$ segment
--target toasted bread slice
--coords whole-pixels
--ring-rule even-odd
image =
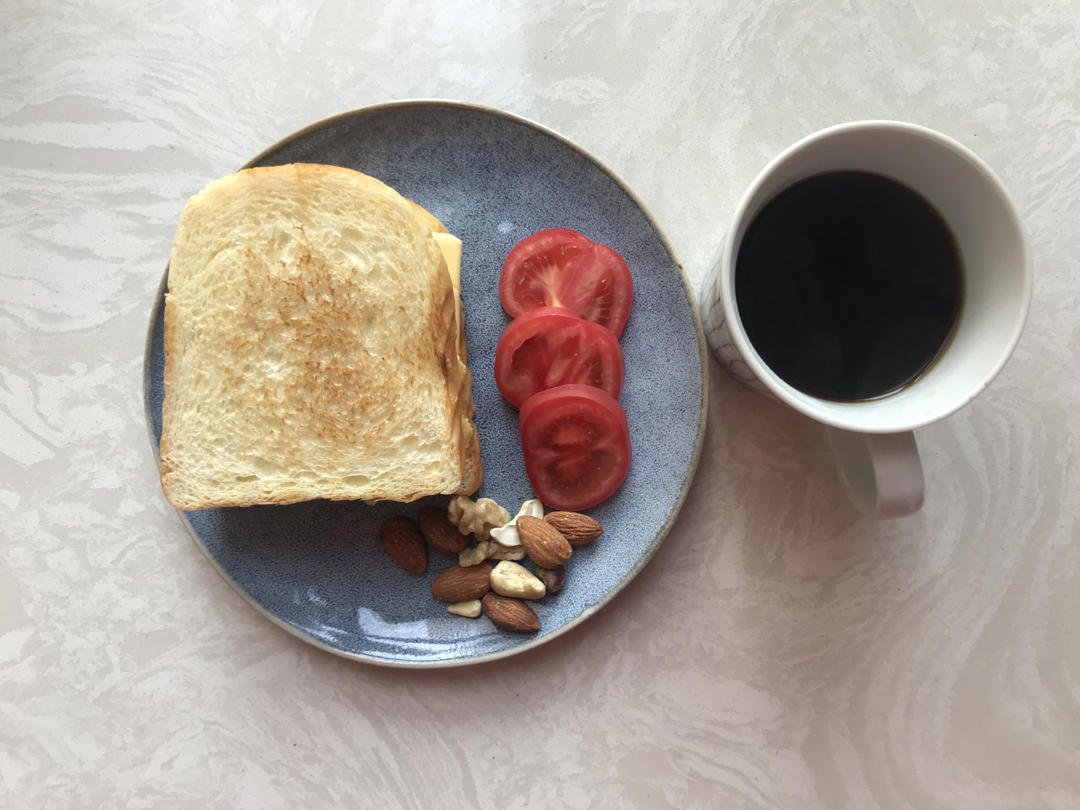
[[[168,500],[180,509],[290,503],[318,498],[409,501],[427,495],[475,491],[481,476],[459,296],[433,232],[440,222],[381,182],[349,169],[309,164],[247,169],[214,182],[190,200],[181,218],[171,258],[165,309],[165,359],[161,481]]]

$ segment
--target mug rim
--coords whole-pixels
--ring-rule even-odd
[[[780,401],[820,423],[841,429],[869,433],[896,433],[908,431],[933,423],[955,412],[969,403],[992,382],[1011,356],[1021,336],[1028,315],[1032,295],[1033,277],[1029,243],[1014,200],[999,177],[987,163],[969,148],[945,134],[918,124],[888,119],[867,119],[835,124],[807,135],[791,144],[776,155],[758,172],[741,197],[733,215],[720,259],[720,302],[725,320],[729,325],[730,336],[743,360],[761,384]],[[1022,260],[1022,284],[1019,314],[999,356],[975,386],[954,404],[925,418],[896,422],[887,426],[873,427],[857,424],[814,406],[828,401],[798,391],[805,400],[791,395],[796,389],[785,382],[764,363],[745,334],[735,301],[734,276],[738,247],[735,236],[746,219],[751,202],[780,166],[797,153],[820,141],[856,130],[894,131],[917,135],[952,150],[972,163],[1003,200],[1019,241],[1018,247]],[[856,400],[848,405],[857,408],[864,403]],[[864,404],[881,403],[882,399],[873,399]]]

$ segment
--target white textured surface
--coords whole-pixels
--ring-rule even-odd
[[[681,2],[438,4],[420,26],[405,4],[168,3],[60,3],[8,0],[0,33],[0,645],[0,805],[7,807],[583,807],[1074,808],[1080,805],[1080,103],[1080,5],[1074,0],[801,4],[748,0],[685,8]],[[185,196],[310,120],[366,104],[406,97],[450,97],[498,106],[561,131],[607,162],[651,207],[695,282],[704,276],[739,193],[769,156],[804,134],[842,119],[904,118],[945,131],[981,153],[1012,190],[1030,233],[1037,278],[1030,322],[1013,361],[979,401],[920,434],[930,492],[920,515],[884,525],[859,518],[841,497],[818,429],[715,372],[706,453],[682,517],[654,561],[614,603],[575,631],[528,655],[473,669],[408,673],[354,665],[308,647],[257,616],[205,561],[161,496],[141,414],[141,362],[147,315]]]

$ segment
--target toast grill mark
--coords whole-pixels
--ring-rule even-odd
[[[372,353],[358,338],[358,332],[372,316],[358,268],[336,269],[307,246],[291,267],[286,261],[268,262],[251,248],[245,248],[244,283],[236,285],[240,294],[237,308],[246,328],[228,331],[224,336],[228,356],[242,359],[238,364],[224,370],[223,393],[240,408],[244,401],[259,400],[270,424],[287,424],[291,432],[329,442],[353,440],[361,433],[376,433],[393,419],[394,404],[380,373],[380,359],[391,359],[402,352],[398,345],[387,346],[382,358]],[[343,278],[330,285],[320,280],[335,272]]]

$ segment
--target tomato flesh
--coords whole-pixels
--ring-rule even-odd
[[[568,310],[555,307],[542,307],[528,312],[517,318],[506,327],[496,349],[494,373],[497,386],[505,398],[519,408],[533,394],[552,387],[573,383],[583,384],[602,389],[614,397],[620,395],[623,377],[623,356],[617,340],[610,332],[597,324],[583,320]]]
[[[593,242],[582,234],[566,228],[555,228],[537,232],[519,242],[505,259],[500,279],[500,299],[505,310],[513,317],[542,306],[560,306],[568,309],[586,320],[600,324],[617,336],[621,333],[629,316],[633,295],[633,281],[628,267],[619,253],[607,246]]]
[[[598,504],[613,495],[628,474],[630,459],[629,433],[625,414],[617,401],[603,390],[584,385],[570,384],[544,390],[533,395],[521,406],[519,426],[527,476],[536,495],[547,506],[559,510],[582,511]]]
[[[567,228],[552,228],[537,232],[519,242],[506,257],[500,279],[500,298],[504,308],[511,317],[515,318],[532,309],[554,304],[549,293],[571,262],[589,248],[592,243],[584,235]]]

